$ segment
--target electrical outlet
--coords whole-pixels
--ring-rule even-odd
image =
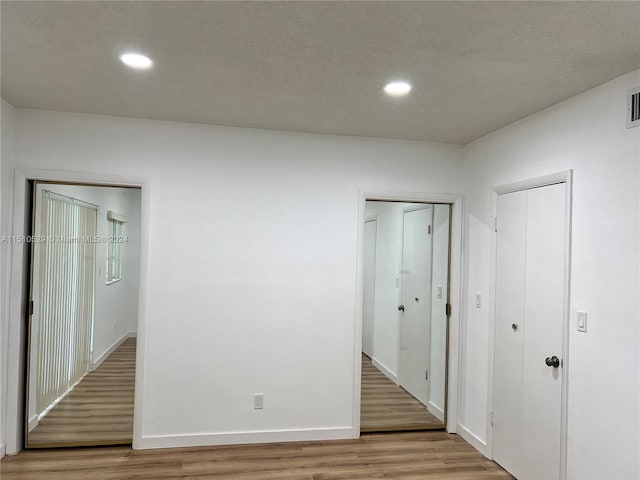
[[[255,393],[257,394],[254,394],[254,410],[262,410],[264,407],[264,394],[259,393]]]

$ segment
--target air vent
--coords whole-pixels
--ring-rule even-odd
[[[640,126],[640,87],[638,87],[628,91],[627,106],[627,128],[630,128]]]

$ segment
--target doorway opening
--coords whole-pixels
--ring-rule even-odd
[[[141,188],[58,182],[35,181],[32,188],[29,311],[27,338],[27,363],[25,383],[25,448],[35,448],[131,444],[133,436],[133,417],[140,258]]]
[[[448,347],[452,208],[452,204],[367,200],[365,204],[365,214],[363,256],[363,273],[361,403],[360,432],[446,429]]]

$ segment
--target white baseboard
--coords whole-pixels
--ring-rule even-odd
[[[38,424],[39,420],[38,415],[35,415],[30,418],[29,417],[28,426],[28,431],[30,432],[38,426]]]
[[[150,449],[207,446],[266,443],[310,441],[350,439],[359,437],[359,432],[350,427],[343,428],[313,429],[291,430],[263,431],[199,434],[185,434],[169,436],[144,436],[134,443],[133,448],[139,450]]]
[[[2,458],[5,456],[6,452],[6,443],[4,442],[0,444],[0,458]]]
[[[385,366],[374,358],[372,356],[372,361],[373,365],[392,381],[397,385],[399,384],[399,380],[397,375],[395,374]]]
[[[461,436],[461,437],[484,455],[485,457],[490,458],[490,456],[486,442],[481,439],[476,435],[469,430],[465,426],[458,424],[457,430],[457,434]]]
[[[105,352],[94,362],[89,365],[89,370],[90,372],[96,369],[124,342],[129,337],[129,333],[126,333],[119,339]]]
[[[430,401],[428,401],[426,406],[428,411],[435,416],[442,422],[444,422],[444,411],[440,408],[438,407]]]

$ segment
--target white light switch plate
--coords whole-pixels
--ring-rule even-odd
[[[586,333],[587,331],[587,312],[585,311],[578,311],[577,314],[577,331]]]

